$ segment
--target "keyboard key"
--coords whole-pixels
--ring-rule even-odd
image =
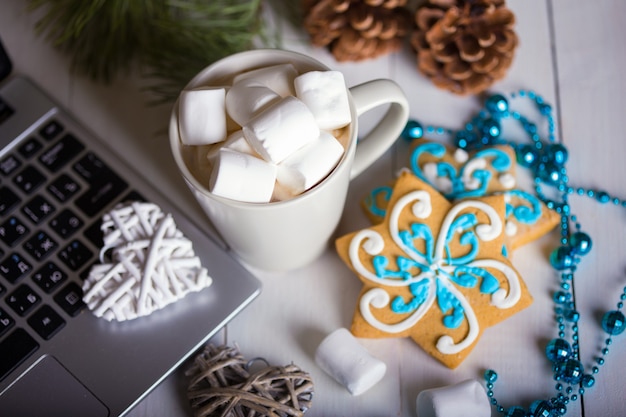
[[[43,127],[39,132],[42,137],[47,140],[50,141],[56,137],[64,130],[63,125],[56,120],[52,120]]]
[[[93,253],[89,250],[85,244],[78,240],[74,240],[59,252],[58,256],[63,262],[67,266],[74,271],[76,271],[86,264],[93,255]]]
[[[82,299],[83,295],[82,288],[74,282],[70,282],[53,297],[56,303],[70,316],[74,317],[80,313],[86,306]]]
[[[55,217],[51,220],[49,224],[52,229],[62,238],[66,238],[70,236],[83,226],[83,222],[74,212],[69,209],[64,209]]]
[[[99,158],[95,154],[88,152],[85,156],[78,161],[73,167],[76,172],[87,182],[90,184],[90,188],[76,200],[76,205],[86,214],[91,217],[98,213],[107,205],[117,198],[127,187],[127,183],[123,180]]]
[[[50,339],[60,330],[64,327],[66,323],[60,315],[47,305],[43,305],[32,315],[28,318],[27,322],[39,336],[46,340]]]
[[[32,269],[32,266],[20,255],[16,253],[13,253],[0,263],[0,273],[8,282],[14,283],[18,281],[21,277]]]
[[[44,231],[40,231],[26,241],[23,246],[26,251],[35,259],[39,261],[40,260],[46,257],[58,247],[58,243],[53,239]]]
[[[39,186],[45,182],[46,178],[39,170],[34,167],[29,165],[22,170],[19,174],[14,177],[13,181],[24,193],[29,194],[39,187]]]
[[[60,202],[65,202],[77,193],[80,189],[80,185],[73,179],[69,175],[65,174],[62,174],[50,183],[48,187],[48,191]]]
[[[9,188],[3,185],[0,189],[0,216],[4,216],[4,215],[9,213],[21,200],[17,194]]]
[[[31,355],[39,348],[39,344],[22,328],[18,328],[8,335],[4,340],[0,341],[0,365],[0,380],[4,379],[12,371]]]
[[[25,236],[29,231],[28,227],[23,224],[18,218],[12,216],[0,225],[0,240],[10,247],[15,246],[17,242]]]
[[[0,172],[6,176],[10,175],[12,173],[21,166],[21,161],[13,155],[10,155],[0,161]]]
[[[67,279],[67,274],[62,270],[53,262],[48,262],[33,274],[32,279],[41,289],[47,293],[51,293],[62,283]]]
[[[56,172],[68,163],[84,149],[84,145],[80,142],[71,134],[67,134],[61,138],[61,139],[48,149],[39,157],[39,161],[52,172]]]
[[[22,211],[33,223],[38,224],[44,219],[55,211],[55,207],[46,199],[42,195],[37,195],[27,203],[26,203],[22,209]]]
[[[36,154],[43,146],[40,141],[33,137],[30,137],[22,143],[18,149],[18,151],[23,158],[29,158]]]
[[[27,315],[42,299],[26,284],[22,284],[5,298],[7,305],[13,309],[18,315],[23,316]]]
[[[14,319],[1,308],[0,309],[0,336],[1,336],[7,332],[15,323]]]
[[[98,213],[117,198],[127,187],[127,183],[111,172],[109,176],[103,177],[101,181],[98,181],[91,185],[90,189],[76,199],[75,203],[87,216],[92,217]]]
[[[105,163],[92,152],[87,152],[83,157],[74,164],[73,169],[87,182],[92,184],[98,181],[101,176],[106,176],[114,172],[105,164]]]

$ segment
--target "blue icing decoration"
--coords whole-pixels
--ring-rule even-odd
[[[396,264],[398,268],[396,271],[388,269],[389,261],[387,257],[380,255],[373,257],[372,263],[376,276],[382,279],[398,279],[407,280],[412,277],[411,270],[416,268],[422,270],[424,266],[416,261],[407,257],[399,256],[396,259]]]
[[[503,172],[510,169],[511,165],[511,159],[507,153],[499,149],[486,149],[476,153],[474,158],[489,157],[493,157],[491,163],[494,168],[497,172]]]
[[[471,213],[465,213],[456,218],[452,223],[446,235],[446,253],[448,257],[448,264],[455,265],[465,264],[475,259],[479,249],[479,242],[473,230],[474,226],[478,223],[475,215]],[[449,244],[456,233],[461,235],[459,241],[463,245],[470,246],[469,252],[462,256],[455,258],[452,257],[449,252]]]
[[[399,231],[400,240],[414,253],[425,259],[426,262],[431,263],[432,261],[432,256],[434,245],[434,241],[431,229],[426,224],[416,223],[411,224],[411,231],[403,230]],[[416,247],[414,243],[415,238],[424,240],[425,246],[425,253],[420,252]]]
[[[498,280],[489,272],[483,268],[466,266],[458,266],[454,272],[453,281],[465,287],[474,287],[477,283],[477,277],[481,279],[480,292],[487,294],[491,294],[500,288]]]
[[[425,143],[416,147],[413,152],[411,156],[411,169],[415,176],[428,183],[430,182],[423,174],[421,169],[418,164],[419,159],[422,154],[428,153],[438,158],[442,158],[446,154],[446,149],[444,145],[437,143]]]
[[[409,289],[413,297],[409,303],[405,303],[402,297],[398,296],[392,301],[391,306],[392,311],[399,314],[405,314],[414,311],[422,304],[426,301],[429,290],[429,280],[425,278],[415,283],[409,284]]]
[[[376,216],[383,217],[386,215],[386,209],[377,206],[378,195],[382,195],[385,202],[389,202],[392,192],[392,187],[388,186],[382,186],[374,189],[366,199],[366,207],[372,214]]]
[[[451,191],[444,193],[446,198],[453,199],[472,197],[478,197],[486,195],[488,186],[493,174],[488,168],[490,167],[497,172],[504,172],[512,167],[511,157],[505,152],[499,149],[487,149],[477,153],[464,164],[458,170],[448,162],[441,161],[436,163],[436,171],[438,177],[444,177],[449,179],[451,183]],[[428,153],[440,159],[445,155],[446,150],[445,146],[437,143],[425,143],[415,148],[411,157],[411,168],[414,174],[423,181],[444,192],[425,175],[418,163],[420,157],[424,154]],[[473,172],[469,173],[469,176],[478,182],[478,186],[469,190],[464,180],[466,177],[465,172],[469,167],[474,168]],[[484,159],[488,162],[489,166],[485,168],[477,168],[470,163],[477,159]]]
[[[512,190],[505,193],[512,197],[516,197],[523,202],[516,206],[506,202],[506,217],[510,218],[511,216],[521,223],[528,224],[533,224],[537,222],[541,216],[541,206],[538,198],[522,190]],[[524,204],[525,203],[530,204],[530,207]]]
[[[436,235],[427,223],[414,222],[404,229],[400,229],[400,224],[385,225],[402,254],[388,256],[380,255],[370,258],[372,263],[369,267],[362,265],[360,256],[351,255],[351,259],[361,272],[363,278],[374,282],[376,287],[366,292],[359,307],[364,319],[375,328],[391,333],[404,332],[414,326],[433,308],[438,308],[442,313],[442,326],[452,329],[458,328],[465,323],[469,328],[467,335],[461,340],[449,345],[449,340],[439,339],[441,346],[440,351],[446,354],[457,353],[466,348],[479,336],[477,318],[472,305],[479,300],[478,293],[490,295],[490,306],[502,309],[509,308],[516,304],[520,295],[512,291],[519,278],[515,272],[510,270],[510,263],[494,258],[485,258],[486,250],[475,229],[482,222],[476,213],[482,212],[488,215],[491,225],[498,214],[496,209],[483,202],[465,200],[460,211],[452,210],[448,211]],[[387,218],[399,220],[398,216],[402,211],[418,202],[428,205],[431,201],[424,201],[422,194],[414,190],[398,201],[393,209],[394,215]],[[388,311],[402,316],[388,322],[382,322],[371,312],[371,307],[381,308],[376,297],[384,294],[389,296]],[[369,233],[361,233],[353,242],[363,244],[371,238]],[[508,292],[502,289],[501,280],[508,282]],[[397,295],[397,288],[405,288],[404,296]],[[387,284],[394,289],[393,297],[386,289]],[[462,212],[466,207],[473,210]]]
[[[462,322],[464,317],[464,311],[458,299],[442,284],[440,280],[437,280],[437,299],[440,310],[445,314],[443,321],[444,325],[449,328],[458,328]],[[452,311],[448,314],[451,309]]]

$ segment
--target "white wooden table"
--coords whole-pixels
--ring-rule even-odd
[[[216,337],[215,343],[237,344],[246,357],[263,357],[273,364],[295,363],[312,374],[316,390],[313,407],[306,416],[416,416],[415,399],[420,390],[443,386],[469,378],[481,378],[483,370],[490,367],[500,372],[495,394],[505,407],[519,404],[527,407],[533,400],[553,396],[555,383],[542,350],[546,341],[556,336],[551,295],[560,283],[546,256],[558,243],[557,231],[515,252],[512,257],[534,297],[534,305],[496,327],[486,330],[473,352],[457,370],[446,369],[419,349],[412,341],[403,339],[362,340],[368,351],[388,364],[385,378],[364,395],[354,397],[316,366],[312,355],[322,339],[336,328],[349,326],[361,282],[345,267],[331,247],[312,265],[285,275],[257,272],[265,287],[261,296]],[[622,0],[509,0],[508,4],[517,17],[516,31],[521,41],[507,78],[491,89],[507,93],[529,88],[544,96],[552,104],[558,116],[557,134],[570,151],[568,167],[572,184],[606,190],[626,199],[626,76],[623,69],[626,65],[626,3]],[[28,75],[101,136],[164,191],[194,215],[203,216],[176,171],[164,132],[170,106],[147,107],[146,96],[138,90],[143,80],[130,74],[106,86],[70,74],[68,59],[34,34],[35,17],[24,10],[26,1],[0,0],[0,35],[13,60],[16,71]],[[598,324],[603,312],[613,308],[626,281],[626,209],[607,204],[601,206],[587,198],[571,197],[571,205],[585,229],[593,238],[594,249],[583,261],[576,276],[576,304],[580,313],[581,357],[586,367],[590,366],[605,337]],[[439,90],[416,71],[414,56],[409,50],[360,64],[337,64],[325,51],[312,49],[302,33],[285,26],[285,47],[309,54],[344,72],[349,85],[380,77],[395,79],[408,93],[412,116],[424,123],[458,129],[482,105],[476,97],[461,98]],[[595,385],[580,400],[568,406],[568,416],[617,417],[626,415],[624,387],[626,368],[626,336],[617,336]],[[352,183],[344,217],[337,232],[338,236],[364,227],[368,224],[358,205],[365,193],[405,163],[407,143],[401,142]],[[152,392],[129,415],[135,417],[190,416],[183,367]]]

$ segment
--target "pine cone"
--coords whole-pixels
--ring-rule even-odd
[[[376,57],[393,52],[401,48],[404,38],[408,35],[410,27],[410,13],[403,7],[408,0],[302,0],[304,15],[304,28],[310,34],[312,45],[320,47],[328,47],[337,61],[359,61]]]
[[[417,54],[418,69],[432,80],[435,85],[457,94],[474,94],[484,91],[496,81],[503,78],[511,64],[518,39],[512,28],[515,22],[515,16],[505,5],[505,0],[428,0],[426,4],[418,8],[415,14],[416,29],[411,38],[411,43]]]

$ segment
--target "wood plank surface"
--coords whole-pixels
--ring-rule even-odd
[[[415,400],[420,390],[448,385],[469,378],[480,378],[485,368],[495,368],[500,375],[495,394],[505,407],[519,404],[527,407],[535,399],[553,396],[555,383],[543,351],[544,343],[557,335],[551,298],[560,281],[546,257],[558,243],[557,231],[517,250],[511,257],[535,298],[532,306],[499,325],[486,330],[471,355],[455,370],[447,369],[428,356],[412,341],[403,339],[361,340],[369,352],[387,363],[387,374],[374,388],[356,398],[319,368],[313,360],[315,350],[325,336],[339,327],[349,327],[361,284],[330,247],[319,260],[300,270],[282,274],[255,271],[265,286],[259,298],[236,318],[216,338],[215,343],[237,344],[247,358],[262,357],[274,365],[294,363],[311,373],[315,383],[314,405],[306,416],[348,416],[371,417],[416,415]],[[517,17],[516,31],[520,39],[514,62],[506,77],[489,91],[509,93],[520,89],[534,90],[552,104],[557,116],[557,136],[569,149],[568,173],[572,185],[605,190],[626,200],[626,80],[623,69],[626,65],[626,3],[622,0],[508,0],[508,4]],[[72,74],[67,57],[33,32],[37,16],[25,11],[25,1],[0,0],[0,35],[14,62],[15,71],[29,76],[108,142],[164,191],[197,217],[203,215],[178,174],[171,158],[165,132],[170,106],[148,106],[148,96],[139,89],[145,80],[132,73],[104,86]],[[581,361],[588,368],[606,338],[598,325],[604,311],[613,309],[626,282],[626,209],[612,204],[600,205],[586,197],[571,196],[572,209],[593,239],[594,250],[582,260],[575,278],[576,307],[580,313]],[[302,30],[279,20],[285,48],[304,52],[343,72],[350,87],[374,78],[392,78],[408,95],[412,117],[424,124],[458,129],[483,105],[479,97],[459,97],[440,90],[417,71],[415,57],[408,46],[398,53],[362,63],[337,63],[326,51],[311,47]],[[595,385],[580,400],[568,405],[567,417],[620,417],[626,415],[626,395],[622,392],[626,370],[626,339],[617,335]],[[344,216],[335,235],[339,236],[369,225],[358,204],[366,192],[390,178],[407,162],[408,142],[401,141],[351,184]],[[192,416],[186,398],[185,364],[130,411],[131,417]],[[370,118],[361,118],[362,132],[372,127]]]

